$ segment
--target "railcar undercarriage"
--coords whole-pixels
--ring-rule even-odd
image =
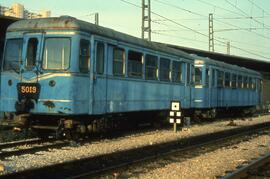
[[[11,129],[21,130],[22,129],[35,134],[39,137],[44,138],[51,136],[58,138],[62,138],[75,139],[91,135],[98,133],[106,132],[112,130],[116,130],[127,129],[132,127],[147,126],[160,124],[161,119],[166,119],[169,111],[145,111],[143,112],[117,113],[113,114],[103,115],[90,116],[86,115],[72,116],[41,115],[25,114],[5,113],[5,118],[2,120],[0,125],[3,127],[8,127]]]

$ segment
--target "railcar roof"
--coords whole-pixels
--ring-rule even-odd
[[[126,34],[107,28],[95,25],[91,23],[76,19],[76,18],[68,16],[62,16],[60,17],[45,18],[35,19],[21,20],[16,22],[12,24],[8,27],[7,32],[22,31],[26,31],[49,30],[68,30],[81,31],[85,32],[99,35],[125,42],[140,46],[149,48],[154,50],[172,54],[174,55],[181,56],[184,58],[194,60],[188,53],[168,47],[165,45],[147,41],[130,35]]]
[[[198,56],[194,54],[190,54],[197,60],[201,60],[203,61],[207,64],[211,64],[218,67],[225,68],[223,69],[235,70],[235,72],[241,72],[248,73],[252,75],[256,75],[261,76],[261,74],[259,72],[249,69],[235,65],[229,64],[219,61],[215,60],[205,57]]]

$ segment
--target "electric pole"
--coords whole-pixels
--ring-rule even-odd
[[[227,54],[230,55],[230,42],[228,40],[227,45]]]
[[[147,39],[145,40],[151,41],[151,0],[142,0],[142,39]]]
[[[95,13],[95,24],[98,25],[99,25],[99,13]]]
[[[213,15],[211,12],[209,15],[209,51],[215,52],[214,51],[214,37],[213,22]]]

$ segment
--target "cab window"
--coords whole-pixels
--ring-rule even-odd
[[[38,41],[37,38],[30,38],[28,41],[27,49],[26,64],[26,68],[30,69],[33,68],[36,62],[37,50],[38,45]]]
[[[3,69],[6,70],[19,70],[22,59],[22,53],[23,39],[19,38],[21,39],[9,39],[7,40],[5,48],[4,61]]]
[[[71,42],[70,38],[48,38],[44,40],[46,41],[45,42],[43,56],[43,69],[58,70],[64,70],[69,68],[70,58],[70,50]]]
[[[195,85],[201,85],[202,83],[202,67],[199,67],[195,66],[195,80],[194,78]]]

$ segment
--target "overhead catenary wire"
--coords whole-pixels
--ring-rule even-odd
[[[184,28],[188,29],[193,32],[200,35],[208,38],[208,35],[202,33],[198,31],[186,26],[171,19],[157,13],[153,11],[151,11],[151,13],[161,18],[163,18],[167,20],[167,21],[177,25]],[[246,50],[236,46],[232,45],[231,46],[231,47],[247,53],[250,54],[251,54],[258,57],[264,58],[270,60],[270,58],[267,57],[259,54],[254,53],[251,51]],[[121,1],[128,4],[141,9],[141,6],[138,5],[126,0],[119,0]],[[220,40],[215,40],[218,42],[223,44],[227,44],[226,43]],[[238,27],[236,28],[241,28],[239,27]]]
[[[249,16],[247,13],[235,5],[230,2],[229,0],[225,0],[227,3],[233,7],[238,10],[242,13],[243,13],[243,16]],[[270,30],[270,26],[268,26],[268,25],[253,18],[250,19],[258,23],[259,24],[260,24],[264,26],[269,27],[265,29]]]
[[[250,33],[253,33],[263,38],[270,39],[270,37],[268,37],[259,33],[252,31],[249,30],[251,29],[244,29],[238,26],[225,22],[221,21],[219,18],[215,18],[213,19],[221,23],[234,27],[240,30],[244,30]],[[184,8],[179,7],[169,3],[162,3],[162,4],[175,8],[179,10],[183,10],[192,14],[195,15],[202,17],[208,18],[208,16],[198,13],[197,13],[193,11],[188,10]],[[164,1],[157,0],[153,0],[158,2],[162,2]],[[203,2],[205,1],[202,0],[198,0]],[[213,4],[210,5],[214,6]],[[240,15],[242,16],[241,13]],[[222,18],[221,16],[220,18]]]
[[[251,4],[256,5],[254,6],[262,10],[264,14],[265,13],[269,15],[270,15],[270,13],[269,13],[265,10],[255,3],[253,2],[255,1],[248,0]]]

